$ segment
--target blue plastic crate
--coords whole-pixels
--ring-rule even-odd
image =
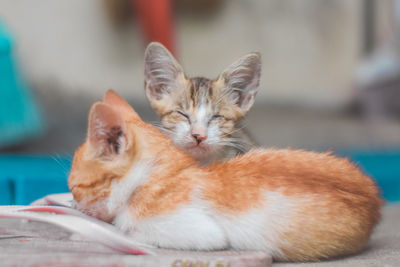
[[[0,205],[8,205],[15,202],[14,199],[14,185],[12,179],[5,177],[0,176]]]
[[[61,193],[68,192],[67,178],[71,163],[71,158],[67,157],[60,157],[56,158],[49,157],[27,156],[0,156],[0,204],[4,205],[7,204],[26,205],[37,199],[49,194],[56,193]]]
[[[382,195],[388,202],[400,201],[400,150],[386,150],[382,151],[366,150],[346,150],[339,153],[340,155],[349,157],[354,162],[367,174],[374,179],[382,190]]]

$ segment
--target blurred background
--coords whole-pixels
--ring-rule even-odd
[[[28,177],[48,177],[47,188],[56,175],[64,184],[55,191],[65,190],[65,178],[73,151],[85,139],[88,110],[93,102],[101,99],[106,89],[113,88],[131,103],[145,120],[157,121],[144,96],[143,65],[144,50],[149,41],[160,41],[170,49],[179,60],[189,76],[217,77],[229,64],[247,52],[258,51],[262,54],[262,78],[256,101],[246,120],[247,128],[261,146],[301,148],[323,151],[328,150],[350,157],[378,180],[387,199],[398,200],[400,196],[400,0],[253,0],[249,1],[231,0],[62,0],[58,1],[46,0],[0,0],[0,154],[0,170],[6,182],[3,187],[10,190],[8,202],[21,203],[29,201],[16,193],[21,186],[25,186],[24,192],[36,191],[29,200],[40,196],[43,185]],[[19,186],[10,177],[24,179]]]

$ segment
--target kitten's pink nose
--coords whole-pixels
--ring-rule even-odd
[[[198,144],[199,144],[203,141],[207,139],[207,136],[205,135],[196,134],[192,134],[192,135],[196,141],[197,143]]]
[[[199,144],[203,141],[207,139],[207,130],[205,128],[199,127],[194,127],[192,130],[192,135],[195,140],[196,140],[197,144]]]

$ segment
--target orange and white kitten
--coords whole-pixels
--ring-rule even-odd
[[[241,125],[241,121],[253,104],[255,96],[258,90],[261,66],[260,55],[256,53],[247,54],[228,67],[217,79],[213,80],[201,77],[188,78],[184,73],[182,68],[165,47],[158,43],[150,43],[147,48],[145,54],[145,89],[146,95],[152,107],[157,113],[161,121],[161,129],[170,136],[176,145],[184,150],[204,165],[209,164],[217,160],[225,160],[250,150],[254,144]]]
[[[271,254],[275,260],[300,261],[312,261],[356,253],[364,248],[374,227],[379,222],[381,202],[375,183],[348,160],[325,153],[318,153],[296,150],[259,149],[225,162],[215,163],[207,167],[201,167],[184,151],[174,146],[172,141],[155,127],[141,120],[132,108],[113,91],[108,91],[103,102],[94,103],[90,111],[87,141],[76,150],[69,177],[68,184],[79,209],[90,215],[112,223],[138,241],[163,248],[195,250],[219,250],[223,249],[246,250],[263,250]]]

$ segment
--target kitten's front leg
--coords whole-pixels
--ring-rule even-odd
[[[107,199],[104,199],[96,202],[92,202],[84,201],[79,202],[73,201],[76,203],[73,207],[79,210],[88,215],[96,218],[103,221],[110,223],[114,220],[116,213],[116,212],[112,210],[110,211],[107,206]]]
[[[111,192],[108,188],[102,187],[92,187],[72,186],[71,190],[73,197],[72,203],[72,207],[79,210],[88,215],[109,223],[112,222],[116,214],[116,209],[110,209],[107,204],[108,204]]]

